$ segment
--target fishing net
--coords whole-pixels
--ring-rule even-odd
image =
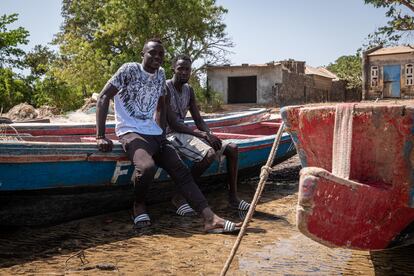
[[[340,104],[336,106],[335,119],[334,132],[333,143],[332,166],[332,174],[341,177],[345,179],[349,179],[350,173],[352,143],[352,141],[353,110],[354,106],[350,104]]]
[[[22,139],[17,130],[12,126],[8,124],[0,124],[0,141],[22,141]]]

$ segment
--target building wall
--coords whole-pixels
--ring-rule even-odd
[[[275,95],[276,95],[278,105],[281,106],[301,104],[309,103],[326,102],[328,101],[332,92],[332,79],[316,75],[309,75],[292,73],[284,69],[283,74],[283,82],[277,87]],[[341,90],[340,94],[344,95],[344,86],[339,86],[335,89]]]
[[[346,88],[346,81],[342,80],[337,80],[332,82],[332,88],[331,88],[329,101],[332,102],[356,102],[361,101],[362,97],[362,92],[361,88],[349,89]]]
[[[220,93],[223,97],[224,103],[228,103],[228,77],[257,76],[257,103],[275,106],[281,106],[332,101],[342,102],[340,101],[359,101],[361,98],[361,91],[348,91],[344,82],[332,82],[331,78],[315,75],[307,75],[303,73],[290,71],[279,64],[266,66],[248,66],[226,67],[211,67],[207,69],[207,73],[208,85],[212,90]]]
[[[269,65],[267,66],[253,66],[223,67],[212,67],[207,69],[208,87],[213,90],[220,93],[223,97],[224,103],[227,103],[228,99],[228,77],[257,76],[257,103],[262,104],[269,104],[269,99],[274,99],[273,88],[275,83],[280,83],[282,79],[281,65]]]
[[[345,81],[338,80],[340,81],[333,81],[332,84],[330,96],[329,101],[338,102],[345,102],[346,100],[346,85]]]
[[[283,70],[283,77],[282,81],[276,85],[275,94],[276,102],[278,106],[282,106],[300,104],[304,103],[306,95],[305,87],[307,80],[306,75],[302,74],[291,73],[287,70]]]
[[[365,95],[365,99],[374,99],[383,97],[384,84],[383,79],[383,66],[388,65],[401,65],[400,74],[401,77],[400,82],[401,94],[401,98],[414,98],[414,85],[408,86],[406,85],[405,64],[409,63],[414,64],[414,53],[406,53],[404,54],[400,54],[377,56],[367,56],[367,64],[364,68],[364,75],[366,76],[364,80],[364,86],[366,90]],[[378,87],[371,87],[371,66],[378,66]]]

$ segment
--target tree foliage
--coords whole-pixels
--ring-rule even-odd
[[[55,53],[46,46],[36,45],[33,50],[29,52],[25,55],[24,62],[25,66],[30,69],[31,75],[38,77],[45,75],[50,69],[52,63],[56,60],[57,56]]]
[[[21,59],[25,53],[22,49],[18,48],[20,44],[27,44],[28,40],[29,32],[22,27],[16,29],[10,30],[8,29],[8,25],[18,20],[18,14],[12,14],[8,15],[4,15],[0,16],[0,68],[4,68],[10,66],[22,67],[22,63]]]
[[[224,16],[228,10],[215,4],[215,0],[180,0],[174,1],[162,0],[62,0],[63,23],[59,33],[55,36],[54,43],[59,46],[59,52],[55,53],[45,46],[37,45],[26,54],[20,47],[21,44],[27,44],[29,33],[22,27],[10,30],[9,26],[18,19],[18,14],[4,15],[0,17],[0,107],[5,112],[14,105],[24,101],[37,107],[47,104],[58,108],[63,111],[76,109],[82,105],[84,97],[88,96],[93,92],[99,92],[112,74],[125,62],[140,61],[143,44],[148,38],[157,37],[163,39],[167,52],[164,66],[167,70],[167,76],[171,76],[170,61],[175,54],[184,53],[189,54],[197,64],[196,72],[202,68],[204,63],[215,64],[228,62],[226,55],[233,45],[225,32]],[[14,72],[15,68],[31,70],[27,76]],[[201,96],[205,96],[202,87],[197,86]],[[208,97],[204,97],[210,105],[213,101]]]
[[[347,89],[360,88],[362,85],[362,62],[361,58],[358,53],[354,55],[347,55],[339,57],[335,62],[328,65],[327,69],[333,72],[341,79],[347,81]]]
[[[24,78],[15,73],[9,68],[0,68],[0,113],[8,111],[12,107],[17,104],[24,102],[30,101],[31,93],[31,87]]]
[[[386,45],[393,44],[399,42],[405,42],[408,44],[412,43],[414,27],[414,0],[364,0],[365,4],[370,4],[377,8],[386,8],[387,10],[385,15],[389,20],[386,25],[379,28],[373,33],[368,36],[368,45],[365,45],[367,48],[381,44]]]
[[[63,0],[62,14],[64,22],[55,40],[60,47],[61,56],[54,69],[56,76],[65,81],[69,84],[82,90],[85,95],[100,91],[107,80],[123,62],[139,61],[144,42],[150,37],[158,37],[163,40],[167,51],[165,68],[170,69],[169,60],[178,53],[188,53],[194,61],[201,60],[205,62],[216,63],[226,62],[225,55],[233,45],[225,32],[223,17],[227,10],[215,4],[215,0],[179,0],[175,1],[161,0],[156,1],[150,0]]]

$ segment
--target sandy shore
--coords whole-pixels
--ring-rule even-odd
[[[203,226],[201,218],[184,218],[176,216],[170,202],[148,206],[153,223],[151,228],[138,232],[133,231],[128,210],[87,218],[49,227],[35,228],[0,229],[0,275],[180,275],[218,275],[234,243],[237,236],[204,234],[202,230]],[[228,275],[412,275],[414,270],[414,246],[376,253],[327,248],[303,236],[297,229],[295,223],[295,214],[297,197],[299,161],[297,156],[276,166],[270,176],[253,220],[250,225],[231,267]],[[228,207],[225,190],[221,189],[208,194],[209,203],[219,215],[235,221],[241,220],[237,212]],[[249,201],[254,193],[259,178],[254,178],[243,182],[240,188],[241,197]],[[390,100],[388,103],[413,104],[414,101],[398,101]],[[225,107],[225,111],[236,109]]]
[[[202,233],[202,222],[201,218],[184,218],[174,215],[172,205],[167,202],[149,206],[149,212],[153,220],[152,228],[139,232],[133,232],[128,210],[78,220],[55,226],[36,228],[2,229],[0,236],[0,275],[28,274],[38,275],[218,275],[237,236]],[[300,168],[298,158],[294,157],[276,167],[270,176],[256,213],[229,271],[229,275],[382,275],[396,274],[401,275],[414,271],[414,259],[411,248],[384,254],[354,251],[341,249],[330,249],[310,240],[298,232],[295,225],[295,212],[297,197],[298,173]],[[224,189],[212,192],[207,196],[216,213],[233,220],[240,220],[239,214],[228,207]],[[253,196],[258,179],[256,178],[241,183],[241,196],[247,200]]]

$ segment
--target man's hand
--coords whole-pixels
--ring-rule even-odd
[[[222,141],[216,136],[210,133],[206,133],[205,138],[209,143],[214,150],[216,151],[220,150],[222,145]]]
[[[105,137],[101,138],[97,138],[96,141],[97,145],[99,150],[103,152],[108,152],[112,151],[113,143],[111,140]]]

